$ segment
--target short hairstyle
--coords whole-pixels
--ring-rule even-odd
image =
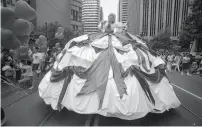
[[[27,65],[31,65],[32,63],[29,59],[27,62]]]

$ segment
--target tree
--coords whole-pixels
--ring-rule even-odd
[[[59,42],[60,44],[64,46],[68,41],[76,36],[74,32],[71,29],[67,28],[63,28],[65,29],[64,34],[64,39],[57,39],[55,38],[55,34],[57,31],[58,27],[62,27],[62,25],[57,22],[50,22],[52,23],[48,23],[47,26],[47,28],[45,24],[43,26],[39,27],[38,28],[35,32],[35,33],[39,33],[46,36],[46,31],[48,36],[47,37],[47,38],[49,42],[49,45],[55,45],[55,43]]]
[[[179,39],[179,46],[180,46],[182,51],[185,50],[189,49],[190,45],[191,40],[192,41],[190,33],[186,31],[181,31],[183,32],[180,32],[178,37]]]
[[[202,34],[202,0],[194,0],[194,1],[190,3],[190,6],[191,12],[186,18],[184,22],[182,27],[182,31],[179,36],[180,41],[181,45],[186,45],[183,47],[187,48],[190,47],[187,45],[191,43],[191,41],[194,41],[198,36]]]
[[[171,37],[171,33],[169,29],[165,29],[165,30],[161,32],[156,36],[155,35],[151,41],[150,39],[150,44],[152,49],[156,50],[159,49],[163,49],[168,50],[172,48],[173,47],[173,43],[170,37]]]
[[[47,39],[50,40],[54,38],[55,38],[55,34],[59,26],[60,27],[62,26],[57,22],[53,22],[55,23],[51,22],[51,23],[48,23],[46,28],[45,23],[43,26],[39,27],[38,26],[37,32],[39,32],[43,33],[47,36]],[[47,31],[47,35],[46,35],[46,31]]]

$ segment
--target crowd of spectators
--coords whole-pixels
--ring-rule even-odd
[[[23,46],[29,49],[27,51],[28,58],[24,59],[25,58],[19,58],[19,54],[16,50],[16,52],[13,52],[13,50],[1,49],[1,76],[3,76],[8,79],[14,81],[20,85],[23,84],[28,85],[26,84],[30,84],[30,88],[28,89],[32,89],[35,88],[37,79],[38,79],[42,78],[45,73],[52,67],[55,60],[58,54],[61,52],[62,48],[60,47],[60,43],[56,43],[54,47],[48,47],[45,52],[40,50],[40,48],[36,46],[29,48],[29,46]]]
[[[1,75],[7,78],[15,81],[20,84],[25,84],[30,83],[30,88],[28,89],[32,89],[35,88],[37,79],[42,78],[45,73],[52,67],[55,60],[58,54],[62,51],[62,46],[61,48],[60,43],[56,43],[54,47],[49,47],[45,50],[41,51],[39,47],[35,46],[31,48],[28,48],[27,52],[28,56],[28,59],[20,59],[18,55],[15,55],[19,53],[14,53],[13,50],[2,49],[1,52]],[[182,74],[183,76],[185,72],[188,76],[197,75],[201,75],[202,77],[202,53],[197,53],[197,55],[193,56],[189,53],[184,52],[180,53],[172,53],[166,52],[164,53],[159,53],[159,56],[165,61],[166,65],[166,72],[168,73],[172,73],[172,69],[176,70]]]
[[[171,53],[168,52],[164,53],[160,53],[159,55],[166,63],[166,72],[171,73],[172,73],[172,69],[173,69],[181,73],[181,75],[182,75],[186,74],[187,76],[198,75],[202,76],[202,53],[198,53],[194,56],[187,52],[175,53]]]

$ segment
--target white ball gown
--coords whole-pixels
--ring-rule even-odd
[[[68,42],[62,52],[58,55],[53,67],[44,77],[40,83],[38,88],[40,97],[44,100],[46,104],[51,106],[54,110],[60,110],[64,107],[75,112],[82,114],[99,114],[108,117],[116,117],[121,119],[130,120],[141,118],[150,112],[157,113],[161,113],[172,108],[176,108],[180,106],[180,102],[176,96],[172,87],[164,73],[165,71],[158,66],[166,63],[159,57],[139,38],[125,31],[119,30],[122,28],[111,25],[112,27],[107,29],[102,27],[102,32],[92,34],[88,34],[75,38]]]

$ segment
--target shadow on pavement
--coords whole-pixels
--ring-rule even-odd
[[[156,114],[150,113],[146,116],[142,118],[135,120],[130,121],[118,119],[119,118],[110,118],[102,116],[99,116],[99,122],[98,126],[189,126],[198,125],[202,125],[202,121],[201,121],[191,114],[181,107],[180,107],[176,109],[172,109],[169,111],[167,111],[161,114]]]
[[[24,98],[19,101],[18,102],[11,105],[5,108],[4,109],[6,116],[7,121],[5,125],[6,126],[37,126],[47,115],[48,114],[52,111],[51,107],[46,105],[45,104],[42,99],[41,100],[37,92],[36,92]]]
[[[57,111],[54,111],[54,112],[49,119],[45,122],[43,126],[84,126],[87,119],[89,115],[86,115],[78,114],[72,111],[68,111],[68,110],[64,108],[61,112]]]
[[[37,80],[36,84],[37,84],[35,88],[30,90],[28,85],[28,87],[18,87],[22,89],[22,90],[15,89],[11,89],[14,87],[11,88],[8,84],[2,83],[1,86],[1,107],[4,108],[10,105],[11,105],[16,102],[19,101],[24,98],[30,95],[35,92],[37,92],[38,88],[38,85],[40,81],[40,80],[41,79]],[[15,84],[16,86],[18,85],[16,84]]]
[[[44,103],[43,99],[40,98],[36,88],[32,90],[25,89],[29,95],[29,96],[22,95],[18,93],[11,91],[6,93],[2,95],[2,107],[6,107],[4,109],[6,114],[7,120],[6,126],[36,126],[40,124],[44,121],[43,126],[84,126],[89,115],[78,114],[72,111],[68,111],[65,107],[61,112],[57,111],[53,111],[52,108]],[[195,126],[193,125],[202,126],[202,121],[200,120],[188,111],[181,106],[176,109],[172,109],[161,114],[154,114],[150,113],[145,117],[140,119],[127,121],[128,120],[123,120],[116,118],[106,117],[97,115],[98,119],[98,126]],[[185,101],[188,100],[193,100],[185,96],[181,91],[175,90],[176,93],[182,102],[188,102],[194,105],[194,101]],[[10,89],[8,86],[3,86],[1,90],[3,92]],[[91,120],[91,125],[94,125],[94,117]],[[52,113],[49,118],[45,119],[52,111]],[[198,105],[199,113],[201,110],[199,109],[200,105]]]

